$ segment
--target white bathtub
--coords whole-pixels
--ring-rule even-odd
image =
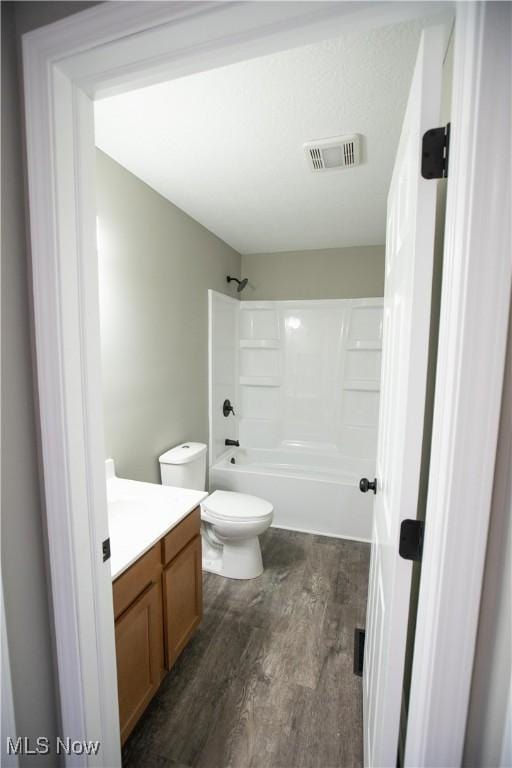
[[[237,449],[226,454],[215,464],[210,467],[210,490],[220,489],[252,494],[266,499],[274,505],[274,526],[294,530],[349,539],[371,541],[372,514],[374,497],[372,493],[362,494],[359,489],[359,479],[365,476],[373,479],[374,467],[370,461],[352,459],[333,453],[312,452],[303,450]]]

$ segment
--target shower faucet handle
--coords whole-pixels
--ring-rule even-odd
[[[231,412],[235,417],[235,412],[233,407],[229,399],[225,399],[224,403],[223,404],[223,409],[222,407],[224,417],[228,417]]]
[[[361,492],[366,493],[371,489],[375,495],[377,492],[377,481],[376,477],[373,481],[368,480],[368,478],[362,478],[359,483],[359,488]]]

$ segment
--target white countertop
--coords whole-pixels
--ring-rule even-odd
[[[111,552],[111,575],[113,581],[203,501],[208,496],[207,492],[160,485],[112,477],[107,480],[108,517]]]

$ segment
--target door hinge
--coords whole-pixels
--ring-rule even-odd
[[[106,538],[102,543],[102,550],[103,562],[105,562],[110,559],[111,555],[110,542],[110,538]]]
[[[419,520],[406,519],[401,522],[400,530],[399,553],[402,558],[415,561],[420,561],[422,557],[422,553],[424,533],[424,522]]]
[[[362,676],[363,670],[365,635],[365,630],[357,627],[354,632],[354,647],[353,670],[355,675]]]
[[[428,179],[433,179],[444,178],[448,176],[449,149],[450,141],[450,122],[444,127],[434,128],[425,132],[422,142],[422,158],[421,173],[423,178]]]

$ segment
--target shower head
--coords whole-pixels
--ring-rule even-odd
[[[240,280],[237,278],[229,276],[226,277],[227,281],[229,284],[232,280],[238,283],[237,290],[237,292],[241,292],[246,286],[248,282],[247,278]]]

